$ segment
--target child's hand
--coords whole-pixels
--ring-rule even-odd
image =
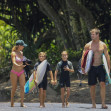
[[[69,71],[69,68],[68,67],[64,67],[64,71]]]
[[[54,80],[51,80],[51,84],[54,85]]]
[[[36,71],[34,71],[33,74],[34,80],[36,80]]]
[[[54,83],[55,86],[57,84],[57,80],[55,80]]]

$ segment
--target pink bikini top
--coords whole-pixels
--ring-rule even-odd
[[[22,59],[20,58],[16,55],[15,60],[16,58],[16,62],[23,62],[24,60],[24,55]]]

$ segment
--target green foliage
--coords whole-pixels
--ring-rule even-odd
[[[82,55],[82,53],[83,49],[81,48],[80,50],[76,51],[75,51],[71,48],[68,50],[69,60],[74,61],[79,61]]]
[[[2,21],[0,21],[0,63],[1,61],[0,68],[1,68],[9,64],[7,63],[10,62],[11,58],[10,60],[11,50],[12,48],[15,43],[16,40],[18,39],[16,30],[12,27],[6,24]]]
[[[41,48],[37,49],[36,53],[38,54],[40,52],[46,52],[47,54],[47,58],[50,63],[54,65],[60,60],[61,56],[61,45],[59,48],[56,44],[54,39],[49,45],[47,44],[42,44]]]
[[[57,63],[61,60],[61,52],[65,49],[61,46],[63,45],[57,45],[56,41],[54,40],[49,44],[48,48],[47,48],[46,44],[44,44],[40,47],[42,48],[37,49],[37,53],[36,51],[37,55],[39,52],[46,52],[47,54],[47,58],[50,63],[55,67]],[[81,57],[82,53],[82,49],[78,50],[80,51],[75,51],[71,48],[67,50],[68,52],[68,56],[69,54],[68,59],[73,62],[74,61],[78,61]]]
[[[50,45],[49,49],[45,52],[47,52],[47,57],[50,62],[54,65],[56,65],[59,60],[60,62],[61,57],[61,53],[62,47],[55,44],[55,40],[53,40]]]
[[[110,42],[111,44],[110,40],[106,40],[106,38],[104,41],[107,46],[108,52],[111,53],[110,50],[111,52],[110,47]]]

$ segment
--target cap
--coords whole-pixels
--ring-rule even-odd
[[[17,40],[16,43],[16,45],[21,45],[25,47],[28,45],[26,44],[25,44],[23,40]]]

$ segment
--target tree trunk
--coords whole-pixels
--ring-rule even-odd
[[[87,25],[89,31],[93,28],[95,27],[95,20],[93,16],[89,10],[87,8],[80,4],[78,4],[73,0],[66,0],[67,2],[68,7],[70,7],[69,11],[70,9],[72,11],[73,10],[77,13],[78,13],[81,18],[83,18],[83,19]]]
[[[43,8],[44,8],[44,9],[48,14],[50,16],[48,16],[53,22],[54,20],[55,25],[57,28],[59,32],[64,43],[65,48],[67,49],[68,47],[68,45],[66,41],[67,35],[65,31],[65,29],[62,23],[61,19],[57,13],[55,11],[46,0],[38,0],[39,6]],[[47,14],[43,12],[46,16],[47,16]]]

